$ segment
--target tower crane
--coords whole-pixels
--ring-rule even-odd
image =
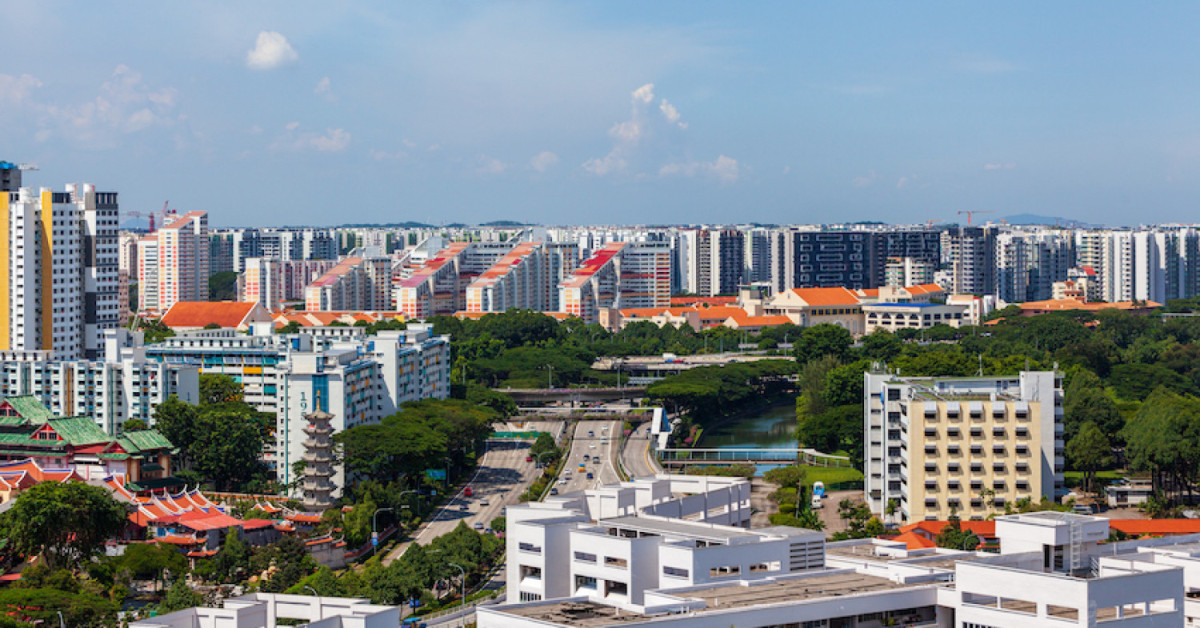
[[[958,215],[966,214],[968,220],[967,224],[969,227],[972,223],[972,219],[973,215],[977,214],[988,213],[994,213],[994,210],[962,210],[957,212]]]

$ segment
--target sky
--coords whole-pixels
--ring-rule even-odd
[[[119,194],[123,211],[206,210],[212,226],[331,225],[350,223],[527,221],[544,224],[700,224],[962,221],[957,211],[989,211],[975,220],[1030,213],[1112,225],[1194,221],[1200,176],[1200,46],[1193,45],[1200,3],[1034,2],[994,3],[606,1],[602,2],[132,2],[5,2],[6,33],[0,40],[0,159],[39,164],[25,184],[56,188],[80,180]]]

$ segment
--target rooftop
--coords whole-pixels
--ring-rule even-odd
[[[677,520],[658,520],[645,517],[626,516],[602,519],[596,523],[601,527],[614,527],[643,532],[648,532],[663,535],[676,535],[691,538],[727,543],[734,539],[751,538],[760,538],[760,534],[731,526],[722,526],[704,523],[693,523]]]

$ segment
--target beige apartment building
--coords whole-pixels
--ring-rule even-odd
[[[868,503],[875,514],[885,514],[889,500],[895,504],[897,517],[906,522],[947,519],[954,511],[964,519],[982,519],[1021,499],[1055,499],[1063,491],[1062,386],[1060,373],[1044,372],[1021,372],[1018,376],[954,378],[901,377],[890,373],[866,373],[864,396],[864,487]]]

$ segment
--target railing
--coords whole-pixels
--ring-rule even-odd
[[[831,455],[811,449],[755,449],[751,448],[705,449],[663,449],[658,451],[659,460],[666,464],[673,463],[728,462],[799,462],[812,466],[835,467],[850,467],[851,463],[848,457]]]

